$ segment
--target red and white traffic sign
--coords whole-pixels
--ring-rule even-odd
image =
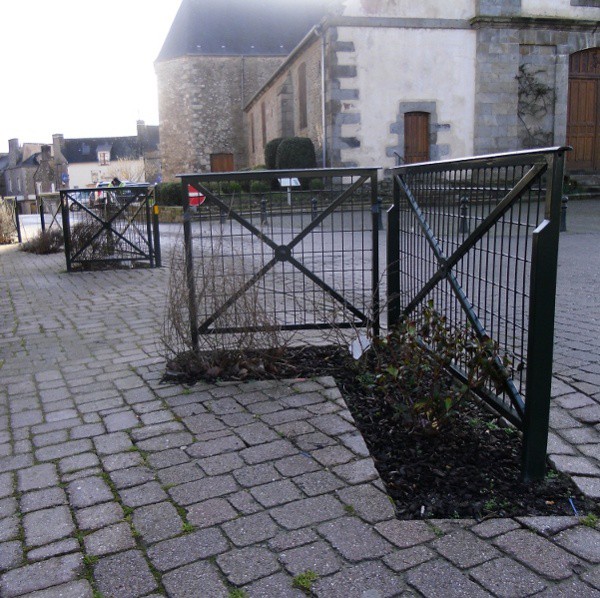
[[[188,189],[189,203],[190,207],[195,207],[203,204],[206,198],[203,194],[194,187],[188,183]]]

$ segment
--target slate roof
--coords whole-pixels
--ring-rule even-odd
[[[77,163],[93,162],[97,161],[97,152],[110,150],[110,160],[127,159],[137,159],[142,157],[142,149],[146,152],[158,150],[158,126],[148,126],[144,147],[141,146],[141,141],[138,136],[97,138],[65,139],[62,152],[68,163],[72,164]]]
[[[328,12],[328,6],[337,4],[339,0],[183,0],[156,62],[168,60],[187,55],[212,55],[279,56],[289,54],[302,39]]]

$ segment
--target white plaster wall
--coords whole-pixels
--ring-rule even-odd
[[[468,19],[475,15],[475,0],[346,0],[343,15],[348,16],[378,16],[412,18],[434,18],[457,19]]]
[[[600,19],[600,8],[571,6],[570,0],[522,0],[522,14],[525,16],[542,16],[551,17],[580,18],[593,20]]]
[[[116,171],[123,169],[130,177],[146,180],[143,176],[144,170],[144,164],[142,159],[139,160],[121,160],[113,162],[106,166],[100,166],[97,162],[69,164],[68,168],[70,188],[78,188],[95,187],[92,176],[92,172],[99,172],[97,181],[104,181],[111,180],[115,175],[120,176]],[[119,178],[124,178],[122,173]]]
[[[404,102],[436,102],[437,123],[450,126],[438,130],[437,145],[449,145],[450,151],[444,158],[457,158],[473,154],[476,45],[476,32],[469,30],[339,28],[339,41],[354,41],[357,79],[342,79],[342,85],[360,90],[359,100],[342,102],[342,112],[360,112],[361,122],[355,125],[343,125],[342,136],[357,137],[362,144],[358,148],[342,150],[342,161],[355,161],[362,166],[393,167],[396,158],[386,156],[386,148],[397,146],[400,137],[389,129],[398,119],[399,103]]]

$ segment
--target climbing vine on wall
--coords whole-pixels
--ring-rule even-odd
[[[539,70],[532,71],[529,65],[522,64],[519,68],[519,73],[516,77],[518,84],[518,115],[524,129],[521,139],[524,147],[537,147],[550,145],[553,143],[552,120],[545,117],[552,116],[555,96],[553,88],[549,86],[542,80],[547,71]]]

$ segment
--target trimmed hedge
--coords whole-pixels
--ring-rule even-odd
[[[277,167],[277,151],[280,144],[285,138],[275,138],[270,141],[266,144],[264,149],[265,165],[267,170],[275,170]]]
[[[303,137],[293,137],[282,140],[278,147],[276,158],[277,169],[301,169],[316,168],[316,155],[313,143],[311,139]]]
[[[181,183],[175,182],[167,182],[165,183],[161,183],[156,186],[155,193],[156,202],[158,205],[169,206],[182,206],[181,187]]]

